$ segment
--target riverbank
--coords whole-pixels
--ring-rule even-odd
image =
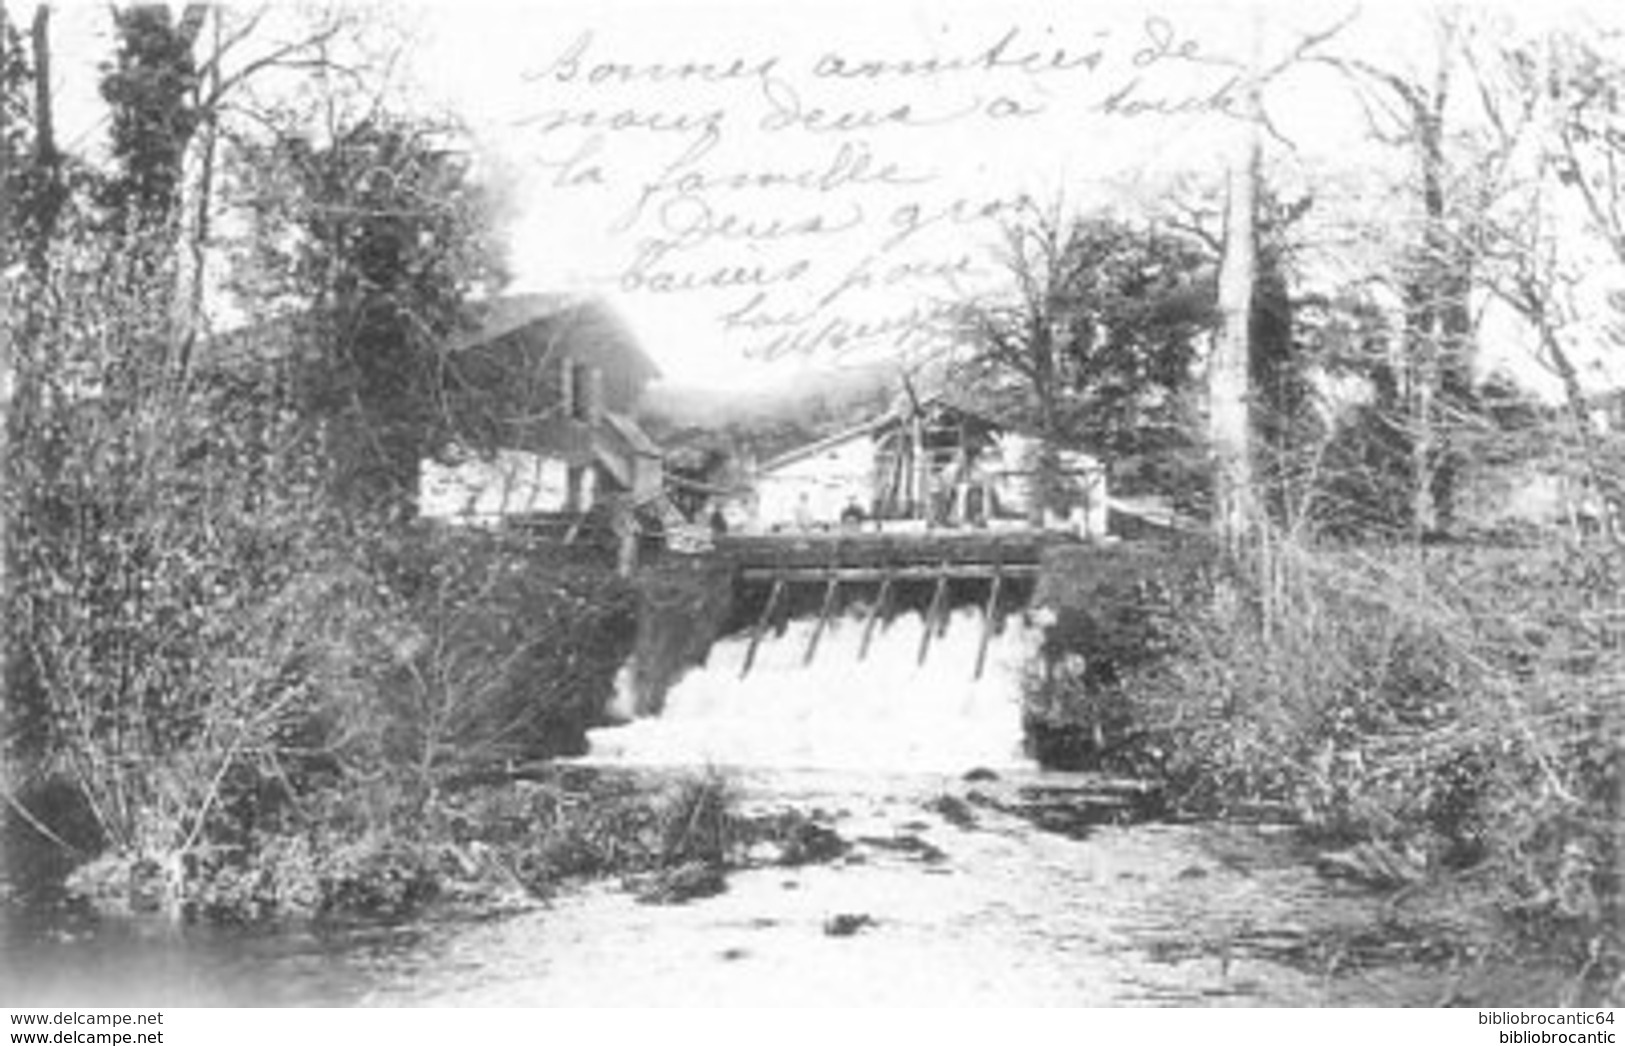
[[[1175,814],[1219,820],[1265,814],[1290,819],[1321,852],[1326,872],[1401,897],[1427,897],[1484,926],[1474,947],[1542,955],[1569,970],[1569,981],[1550,1002],[1619,999],[1625,989],[1620,893],[1625,825],[1625,714],[1616,683],[1622,668],[1617,597],[1625,563],[1611,542],[1570,545],[1316,548],[1266,534],[1240,557],[1221,557],[1199,547],[1171,549],[1161,559],[1126,550],[1113,570],[1075,562],[1052,565],[1038,598],[1054,616],[1039,668],[1027,681],[1024,713],[1036,753],[1046,764],[1150,777],[1162,782]]]
[[[451,784],[418,819],[348,837],[319,823],[305,833],[264,840],[254,860],[236,868],[190,869],[177,906],[160,879],[165,871],[114,852],[80,865],[61,882],[46,880],[0,892],[0,1002],[41,1004],[50,999],[106,1005],[140,983],[149,951],[157,970],[183,973],[163,991],[185,993],[189,983],[209,997],[258,991],[252,976],[238,986],[231,971],[292,954],[320,963],[325,955],[392,947],[445,930],[537,910],[589,882],[611,882],[642,904],[677,904],[723,892],[729,874],[752,863],[792,866],[831,858],[844,847],[813,818],[789,809],[746,816],[739,808],[730,781],[716,773],[647,775],[553,763]],[[225,964],[219,980],[193,964],[219,952]],[[123,956],[134,968],[109,977]]]
[[[1183,825],[1137,820],[1137,786],[1078,775],[887,775],[762,770],[728,777],[737,832],[712,887],[686,894],[665,890],[679,876],[604,867],[561,879],[513,904],[491,894],[478,903],[431,903],[406,919],[324,919],[259,927],[177,926],[139,917],[66,925],[22,958],[10,939],[1,995],[24,991],[33,1004],[385,1004],[552,1005],[761,1004],[1432,1004],[1461,989],[1459,970],[1440,949],[1390,929],[1378,894],[1321,876],[1288,829],[1266,825]],[[532,807],[542,788],[570,788],[575,795],[682,796],[696,779],[669,772],[558,768],[570,781],[483,786],[485,802]],[[522,849],[498,848],[491,856],[510,862]]]
[[[239,926],[177,925],[151,916],[63,920],[25,949],[8,935],[0,992],[38,1004],[417,1005],[911,1004],[1172,1005],[1545,1005],[1568,987],[1570,972],[1550,957],[1496,945],[1485,924],[1423,892],[1398,893],[1328,873],[1323,853],[1291,825],[1158,820],[1145,785],[1087,775],[1023,772],[997,776],[756,771],[701,778],[668,770],[557,766],[550,779],[484,783],[470,790],[465,809],[529,814],[592,798],[591,824],[643,824],[649,848],[606,851],[585,826],[544,846],[535,828],[482,851],[494,875],[449,869],[436,898],[397,918],[336,916]],[[694,796],[727,796],[728,819],[705,826],[716,807]],[[661,858],[659,844],[699,838],[704,844]],[[481,854],[481,840],[468,839],[459,852]]]
[[[644,907],[733,913],[741,897],[830,888],[821,916],[759,914],[768,949],[789,949],[791,926],[860,939],[888,923],[883,906],[844,902],[846,884],[877,870],[879,890],[934,896],[942,876],[980,883],[984,860],[1004,868],[976,902],[1000,913],[1011,895],[1024,898],[1023,930],[988,944],[991,955],[1046,948],[1049,929],[1087,955],[1100,930],[1069,912],[1102,896],[1172,905],[1194,927],[1206,905],[1236,916],[1191,938],[1172,934],[1130,947],[1178,966],[1245,955],[1292,973],[1292,991],[1170,988],[1165,1001],[1475,1002],[1496,1006],[1606,1001],[1619,985],[1608,915],[1617,908],[1617,877],[1609,878],[1618,767],[1605,688],[1608,648],[1575,662],[1570,606],[1541,617],[1504,597],[1555,598],[1558,562],[1510,556],[1478,583],[1456,562],[1457,590],[1370,562],[1278,563],[1271,616],[1243,573],[1220,574],[1209,560],[1158,558],[1190,574],[1092,571],[1093,587],[1059,584],[1122,613],[1103,625],[1063,605],[1045,633],[1013,618],[995,640],[987,679],[970,680],[981,629],[957,620],[919,665],[920,620],[902,614],[861,663],[856,619],[832,619],[821,657],[808,666],[800,621],[764,644],[752,674],[743,680],[744,641],[719,641],[669,696],[664,716],[592,735],[597,762],[436,761],[433,773],[349,774],[343,788],[305,790],[298,805],[226,807],[215,823],[250,834],[208,836],[168,860],[116,848],[76,870],[54,909],[11,920],[34,937],[14,958],[25,972],[42,952],[76,957],[102,939],[191,956],[202,942],[242,942],[247,959],[287,945],[318,964],[372,949],[389,957],[584,906],[637,926],[666,921]],[[1035,696],[1051,701],[1080,751],[1128,785],[1021,769],[1022,680],[1031,742]],[[1102,860],[1091,848],[1112,839],[1133,851],[1145,839],[1181,840],[1147,875],[1103,883],[1049,865]],[[1278,919],[1247,916],[1258,861],[1289,867],[1305,904]],[[1546,636],[1508,649],[1537,659],[1518,676],[1495,646],[1511,610]],[[908,908],[908,945],[892,959],[930,966],[928,913]],[[1032,959],[1032,986],[1089,1002],[1103,997]],[[1389,974],[1428,990],[1385,996],[1327,987]],[[718,744],[740,771],[684,775],[671,767],[705,764]],[[848,767],[847,783],[805,785],[800,766]],[[603,645],[590,675],[600,695],[618,663]],[[538,609],[560,614],[577,596],[547,588]],[[472,657],[489,617],[463,631]],[[1358,916],[1323,926],[1318,905]],[[373,973],[342,1002],[373,997]],[[537,652],[557,665],[570,647]],[[1113,1001],[1146,1001],[1116,988]]]

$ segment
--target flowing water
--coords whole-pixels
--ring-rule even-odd
[[[1443,982],[1408,963],[1371,964],[1360,950],[1380,912],[1376,898],[1320,879],[1283,829],[1135,823],[1134,788],[1088,776],[1039,773],[1021,753],[1019,675],[1040,636],[1017,616],[990,643],[985,672],[973,679],[983,625],[975,610],[959,610],[919,662],[923,626],[917,616],[901,616],[860,661],[861,620],[838,618],[806,662],[816,622],[798,619],[764,645],[748,675],[741,672],[749,644],[743,637],[718,643],[708,662],[673,689],[662,716],[597,732],[590,762],[647,767],[725,766],[751,809],[808,811],[854,845],[837,861],[792,868],[768,864],[731,875],[723,895],[678,906],[642,905],[615,883],[594,887],[539,912],[439,939],[405,972],[367,997],[380,1004],[712,1004],[905,1005],[1309,1004],[1439,998]]]
[[[598,732],[592,738],[593,759],[638,765],[712,764],[770,770],[862,770],[892,773],[961,773],[977,767],[1005,770],[1027,765],[1021,753],[1019,672],[1038,640],[1038,631],[1012,616],[988,642],[983,675],[975,677],[983,623],[975,609],[962,608],[930,636],[922,661],[923,629],[920,615],[902,615],[874,635],[863,657],[863,622],[856,614],[833,617],[824,630],[811,618],[790,620],[781,634],[764,639],[747,674],[744,670],[750,640],[739,636],[716,643],[705,666],[689,674],[668,694],[662,715]]]
[[[33,1000],[290,1004],[465,1005],[1310,1004],[1437,1002],[1450,993],[1450,974],[1382,931],[1388,914],[1383,898],[1319,877],[1282,827],[1172,824],[1144,820],[1133,784],[1039,772],[1020,753],[1019,674],[1038,634],[1015,616],[991,639],[983,676],[973,679],[983,625],[975,611],[962,610],[919,661],[923,626],[914,614],[897,618],[860,662],[861,620],[838,618],[805,664],[816,623],[799,619],[764,643],[749,674],[742,675],[748,640],[728,638],[674,689],[661,716],[597,731],[585,763],[662,778],[701,766],[724,768],[747,809],[765,812],[793,810],[839,834],[849,848],[834,860],[790,866],[764,852],[729,877],[723,894],[678,905],[643,904],[618,882],[565,892],[538,909],[500,918],[304,937],[208,935],[100,937],[55,980],[51,964],[17,959],[0,976],[28,987]]]

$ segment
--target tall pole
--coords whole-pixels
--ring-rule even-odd
[[[1233,550],[1238,548],[1255,518],[1252,457],[1249,377],[1250,335],[1256,267],[1256,201],[1260,162],[1261,101],[1258,61],[1260,18],[1255,8],[1253,17],[1251,66],[1246,84],[1243,135],[1229,179],[1225,244],[1219,274],[1218,303],[1222,321],[1213,346],[1208,383],[1210,444],[1214,458],[1215,478],[1214,527],[1222,541]]]

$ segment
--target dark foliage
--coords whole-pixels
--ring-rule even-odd
[[[177,22],[167,5],[143,4],[111,9],[117,42],[115,58],[103,67],[99,90],[111,113],[110,140],[115,172],[103,181],[97,196],[115,233],[143,234],[169,223],[180,205],[186,151],[203,118],[196,98],[201,76],[192,50],[208,8],[200,4],[187,7]]]
[[[379,575],[388,578],[414,631],[400,663],[381,685],[391,727],[384,752],[388,763],[443,768],[498,758],[537,758],[585,751],[585,729],[601,722],[612,697],[616,673],[631,651],[636,629],[636,598],[631,586],[614,575],[613,564],[580,559],[573,551],[513,534],[422,528],[374,551]]]
[[[493,197],[472,175],[470,162],[451,130],[377,113],[324,143],[289,135],[268,146],[242,146],[239,162],[247,183],[241,192],[256,224],[252,250],[238,271],[239,292],[255,301],[256,310],[307,316],[303,388],[306,408],[335,425],[336,490],[354,507],[408,518],[413,513],[422,459],[442,454],[454,440],[478,435],[458,428],[457,383],[449,377],[447,347],[472,324],[469,302],[496,290],[507,280],[502,250],[494,238]]]
[[[1190,441],[1187,393],[1193,386],[1201,334],[1214,322],[1214,297],[1212,260],[1201,246],[1182,236],[1100,215],[1064,221],[1059,215],[1034,212],[1006,229],[1004,262],[1014,285],[1006,299],[968,305],[961,320],[967,352],[957,374],[996,416],[1017,429],[1037,434],[1043,444],[1039,471],[1052,482],[1060,448],[1083,448],[1108,460],[1163,453]]]

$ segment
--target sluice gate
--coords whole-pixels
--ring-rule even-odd
[[[790,613],[799,589],[817,591],[817,618],[802,655],[802,664],[810,664],[833,617],[840,611],[843,587],[873,596],[864,609],[858,660],[866,658],[877,627],[884,626],[894,613],[908,608],[907,589],[915,605],[930,592],[921,612],[924,623],[915,662],[923,665],[936,638],[946,635],[955,588],[963,602],[967,586],[987,586],[975,599],[981,610],[981,628],[973,678],[982,678],[989,644],[1002,625],[1001,614],[1025,601],[1038,575],[1043,551],[1053,545],[1079,543],[1073,535],[1023,529],[1003,531],[961,530],[902,533],[840,531],[786,534],[717,536],[712,553],[730,563],[738,584],[745,592],[767,592],[752,625],[740,676],[749,675],[762,641]]]

